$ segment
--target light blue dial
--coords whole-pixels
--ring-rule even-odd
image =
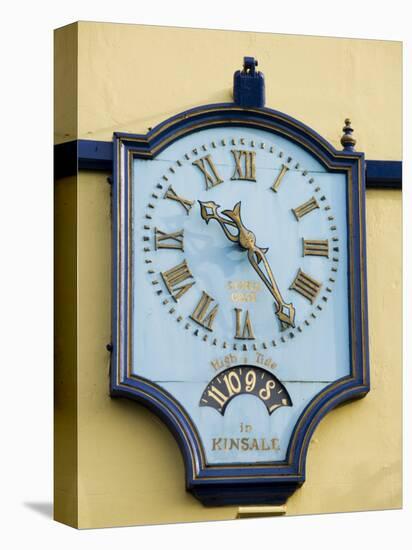
[[[324,386],[349,373],[347,263],[345,178],[343,174],[330,173],[315,159],[295,143],[265,131],[236,127],[225,127],[197,132],[174,143],[152,160],[134,159],[132,189],[133,259],[132,279],[133,283],[133,372],[162,386],[184,406],[196,426],[203,444],[207,464],[284,461],[292,429],[305,406]],[[249,230],[247,242],[238,237],[243,230]]]

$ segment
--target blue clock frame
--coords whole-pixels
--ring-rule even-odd
[[[366,264],[365,215],[365,154],[351,150],[338,151],[315,131],[299,121],[283,113],[267,108],[245,108],[232,104],[214,104],[199,107],[183,112],[161,123],[145,135],[114,133],[114,163],[112,200],[113,230],[113,300],[112,357],[110,385],[111,396],[132,398],[147,406],[165,422],[175,436],[183,455],[186,477],[186,488],[205,505],[212,506],[235,504],[283,504],[292,493],[304,483],[306,458],[310,439],[317,425],[330,410],[339,404],[366,395],[370,388],[369,377],[368,324]],[[230,465],[208,465],[196,428],[182,405],[165,390],[148,380],[131,373],[130,363],[131,349],[130,329],[131,321],[131,240],[129,236],[131,220],[130,192],[132,159],[137,158],[152,159],[174,141],[199,130],[224,126],[240,126],[264,130],[283,136],[300,145],[332,172],[345,173],[347,177],[348,277],[349,298],[350,352],[351,363],[350,374],[329,385],[310,402],[302,413],[294,429],[284,461],[265,464]]]

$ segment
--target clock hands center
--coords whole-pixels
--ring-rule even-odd
[[[221,213],[218,212],[219,207],[214,201],[204,202],[199,201],[201,209],[201,215],[207,224],[212,219],[216,220],[220,225],[226,236],[230,241],[238,244],[242,249],[247,251],[248,255],[248,259],[252,266],[272,295],[276,303],[276,314],[280,322],[283,329],[289,326],[294,327],[295,308],[292,303],[288,304],[284,301],[272,272],[270,265],[266,257],[267,248],[261,248],[256,245],[256,237],[254,233],[245,227],[242,221],[240,212],[241,202],[237,203],[232,210],[226,210]]]

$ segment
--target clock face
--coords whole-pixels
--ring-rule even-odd
[[[350,372],[348,322],[346,188],[344,174],[327,172],[318,161],[295,143],[266,131],[237,127],[226,127],[195,132],[174,143],[152,160],[134,159],[132,171],[132,218],[133,256],[131,277],[133,293],[132,322],[133,339],[132,372],[161,386],[182,404],[198,430],[208,464],[271,462],[284,460],[293,427],[306,405],[327,385]]]

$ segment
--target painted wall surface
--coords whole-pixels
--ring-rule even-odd
[[[171,115],[199,104],[231,101],[232,73],[240,67],[243,55],[255,55],[266,78],[267,105],[301,119],[338,147],[344,117],[351,116],[359,149],[365,151],[368,159],[401,160],[401,43],[372,41],[90,23],[70,26],[73,41],[78,35],[78,138],[110,141],[113,131],[143,132]],[[67,409],[56,409],[57,428],[66,426],[69,438],[75,438],[76,453],[69,467],[77,469],[78,477],[74,487],[67,483],[61,463],[56,469],[56,499],[78,499],[78,505],[70,519],[62,500],[57,500],[55,518],[81,528],[236,518],[238,507],[207,508],[185,491],[183,461],[173,436],[157,417],[135,402],[109,398],[109,354],[105,348],[111,337],[111,250],[110,187],[103,172],[80,172],[76,187],[61,180],[56,208],[64,209],[75,193],[76,208],[67,224],[72,239],[74,222],[77,242],[77,317],[61,324],[59,336],[73,352],[64,367],[67,383],[75,384],[76,409],[68,413],[70,422],[63,424]],[[401,507],[401,192],[389,190],[367,190],[367,237],[371,373],[371,391],[365,399],[340,407],[328,414],[317,428],[311,441],[307,463],[307,482],[288,502],[286,514],[300,514],[394,508]],[[66,119],[63,113],[56,112],[56,142],[64,141]],[[71,58],[75,49],[62,46],[61,58]],[[74,297],[59,286],[63,301]],[[56,47],[60,36],[65,29],[56,32]],[[59,232],[62,245],[67,237]],[[75,329],[78,338],[69,340]],[[58,435],[56,443],[66,440]]]

